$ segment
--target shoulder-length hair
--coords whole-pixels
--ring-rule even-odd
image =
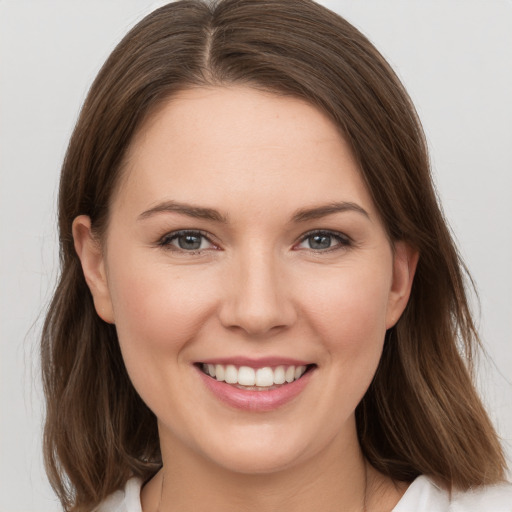
[[[179,90],[191,87],[243,84],[277,94],[303,98],[331,117],[349,144],[391,241],[404,240],[421,253],[409,303],[398,324],[387,333],[382,359],[372,383],[356,411],[358,435],[364,455],[374,467],[395,480],[410,481],[420,474],[429,475],[448,487],[467,488],[502,480],[505,464],[499,441],[471,381],[472,352],[478,340],[465,292],[465,270],[440,209],[432,182],[424,134],[412,103],[394,72],[365,36],[339,16],[309,0],[224,0],[208,3],[198,0],[183,0],[161,7],[137,24],[115,48],[92,85],[71,138],[61,173],[59,211],[61,274],[42,333],[42,363],[47,412],[43,441],[48,477],[66,510],[88,510],[134,475],[148,479],[161,465],[156,419],[131,386],[120,352],[115,327],[102,321],[97,314],[72,243],[72,222],[77,215],[87,214],[100,237],[108,221],[110,200],[119,180],[123,159],[134,135],[148,115]]]

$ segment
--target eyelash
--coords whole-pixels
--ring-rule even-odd
[[[305,242],[309,239],[316,236],[323,237],[328,237],[338,242],[336,245],[324,249],[304,248],[305,249],[317,253],[325,253],[348,248],[353,244],[351,239],[346,235],[342,233],[334,231],[326,230],[315,230],[309,232],[302,235],[298,242],[294,247]]]
[[[193,255],[198,254],[204,251],[219,248],[211,240],[209,234],[200,230],[180,230],[165,234],[158,242],[157,245],[165,249]],[[293,247],[296,248],[301,244],[314,237],[327,237],[336,241],[336,245],[322,249],[317,249],[310,247],[304,249],[317,253],[325,253],[347,248],[352,245],[352,240],[346,235],[340,232],[325,230],[316,230],[305,233]],[[201,250],[201,248],[189,250],[182,247],[176,247],[172,242],[186,236],[200,238],[205,240],[214,247]]]
[[[180,230],[174,232],[168,233],[161,238],[158,242],[158,246],[168,250],[190,254],[199,254],[206,250],[211,250],[212,248],[204,249],[199,248],[194,250],[189,250],[179,247],[173,245],[172,242],[179,239],[181,237],[189,236],[203,239],[212,245],[214,250],[215,249],[219,248],[211,241],[210,237],[207,233],[200,230]]]

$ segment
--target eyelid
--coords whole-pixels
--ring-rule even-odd
[[[215,242],[214,242],[211,234],[205,231],[198,229],[181,229],[167,232],[159,238],[156,244],[158,246],[168,250],[180,253],[195,254],[213,249],[218,251],[219,245]],[[186,235],[191,235],[200,236],[207,240],[213,247],[204,249],[190,250],[182,249],[171,244],[171,242],[182,236]]]
[[[220,250],[219,244],[214,241],[214,237],[209,233],[200,229],[181,229],[167,232],[157,240],[156,245],[163,248],[180,253],[193,254],[197,254],[204,251],[215,250]],[[323,235],[331,237],[339,241],[332,247],[324,249],[303,248],[316,253],[324,253],[341,249],[345,249],[353,245],[353,240],[347,234],[335,230],[325,229],[313,229],[301,235],[293,245],[293,249],[300,250],[297,246],[305,241],[310,237],[317,235]],[[199,236],[207,240],[213,247],[194,250],[188,250],[177,247],[170,243],[180,237],[180,236],[191,235]]]
[[[317,235],[325,235],[336,239],[340,242],[332,247],[327,248],[322,250],[309,248],[303,248],[316,253],[325,253],[341,249],[345,249],[353,245],[353,240],[347,235],[345,233],[334,230],[326,229],[315,229],[302,234],[299,238],[294,245],[294,250],[300,244],[307,240],[310,237]],[[300,248],[297,250],[301,250]]]

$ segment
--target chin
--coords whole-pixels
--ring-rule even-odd
[[[250,474],[259,475],[275,473],[301,464],[313,457],[317,451],[321,451],[322,446],[325,441],[307,431],[302,430],[293,432],[290,428],[283,425],[279,428],[270,424],[264,425],[260,424],[249,427],[232,429],[224,429],[213,436],[208,436],[207,444],[197,448],[202,451],[202,455],[209,459],[215,465],[231,472],[249,475]]]
[[[262,475],[276,473],[294,466],[300,463],[301,456],[295,451],[276,451],[273,446],[269,446],[265,450],[259,449],[251,449],[247,447],[241,447],[238,449],[233,447],[213,459],[213,462],[227,471],[237,473],[248,475]]]

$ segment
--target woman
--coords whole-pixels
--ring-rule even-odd
[[[505,463],[498,439],[472,384],[468,367],[477,337],[465,295],[462,265],[438,206],[431,181],[424,138],[412,104],[393,72],[367,39],[340,17],[308,0],[227,0],[211,5],[195,1],[177,2],[159,9],[139,23],[114,50],[94,82],[75,129],[62,170],[59,211],[63,273],[45,324],[42,353],[47,407],[45,450],[49,477],[66,510],[243,510],[450,510],[511,510],[512,492],[504,480]]]

